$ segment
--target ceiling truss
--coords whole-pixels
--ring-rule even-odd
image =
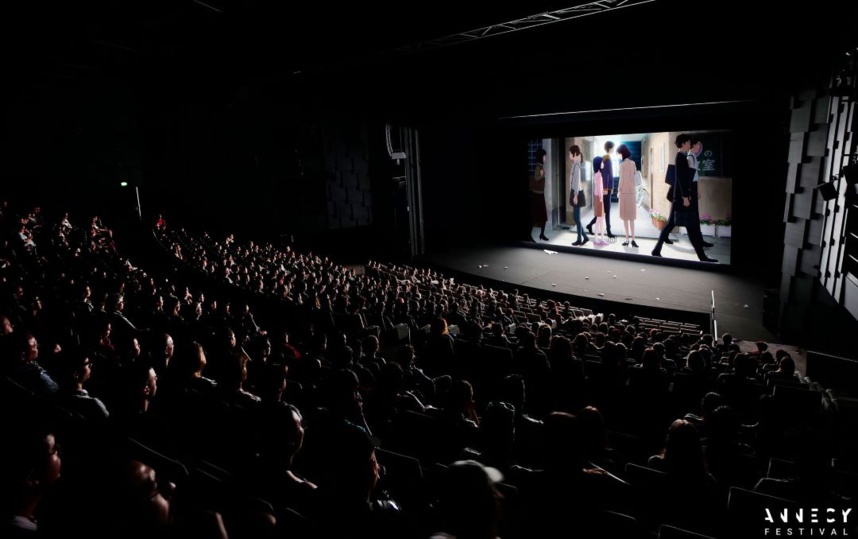
[[[523,18],[495,24],[467,31],[427,40],[404,46],[397,47],[395,51],[403,55],[431,50],[488,38],[557,23],[565,22],[573,19],[646,4],[657,0],[597,0],[597,1],[585,3],[574,6],[532,15]]]

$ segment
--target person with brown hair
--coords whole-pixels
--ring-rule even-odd
[[[601,176],[601,189],[602,195],[598,196],[602,202],[604,222],[608,238],[613,240],[614,236],[611,231],[610,215],[611,209],[611,199],[613,186],[612,153],[614,150],[614,143],[611,141],[606,141],[604,148],[606,153],[598,160],[598,168],[596,168],[596,162],[594,159],[594,176],[598,171]],[[595,215],[587,226],[588,232],[593,233],[592,226],[597,223],[598,215]],[[595,176],[594,178],[594,188],[595,186]],[[596,198],[595,191],[594,198]]]
[[[635,240],[635,220],[637,216],[636,189],[634,177],[637,170],[635,162],[630,159],[630,152],[628,148],[625,144],[621,144],[617,149],[617,153],[622,157],[619,168],[619,182],[618,186],[619,208],[620,218],[623,222],[625,234],[625,240],[622,245],[625,246],[639,247]]]
[[[530,191],[532,223],[533,226],[541,227],[539,239],[548,242],[549,238],[545,236],[545,228],[548,218],[544,193],[545,185],[545,174],[544,163],[547,153],[542,147],[536,152],[536,164],[533,173],[531,187]],[[531,235],[531,242],[533,240]]]
[[[569,156],[572,163],[570,174],[570,203],[573,207],[573,218],[575,223],[577,235],[577,241],[572,244],[574,246],[580,246],[586,244],[589,240],[581,221],[581,208],[586,205],[583,189],[581,170],[581,165],[583,158],[579,145],[572,145],[569,149]]]
[[[676,179],[676,195],[673,201],[670,218],[666,227],[662,230],[656,245],[652,252],[654,257],[661,257],[661,249],[674,225],[685,226],[692,245],[700,261],[707,262],[719,262],[707,256],[703,249],[705,247],[700,229],[699,220],[693,213],[697,209],[692,204],[692,196],[696,196],[696,188],[693,184],[694,172],[689,165],[687,155],[692,146],[692,138],[688,134],[682,133],[675,138],[675,145],[678,150],[675,161]]]

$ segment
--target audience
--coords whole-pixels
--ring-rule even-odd
[[[54,224],[35,208],[24,221],[6,220],[7,237],[28,229],[33,245],[13,242],[0,267],[0,342],[4,414],[21,420],[59,420],[69,437],[69,478],[33,482],[45,443],[58,477],[59,459],[52,430],[15,454],[19,467],[4,466],[2,489],[5,530],[18,535],[35,532],[39,506],[45,506],[45,536],[63,529],[144,537],[164,534],[221,537],[246,533],[240,515],[256,514],[259,534],[274,536],[326,534],[402,537],[479,537],[584,534],[598,529],[608,511],[633,513],[625,465],[635,463],[663,471],[703,504],[676,504],[677,522],[707,532],[717,525],[711,506],[723,504],[732,485],[799,499],[808,492],[841,495],[828,479],[835,442],[822,439],[827,451],[813,455],[787,437],[768,383],[803,383],[790,356],[777,351],[777,369],[767,367],[765,342],[754,355],[743,354],[729,334],[720,343],[704,332],[667,334],[663,328],[573,308],[568,302],[540,301],[522,293],[461,284],[435,271],[370,261],[360,272],[288,245],[222,240],[159,224],[154,238],[170,264],[137,268],[122,251],[127,248],[97,216],[80,236],[66,213]],[[420,476],[405,480],[407,455],[386,454],[384,447],[402,448],[404,435],[422,439]],[[74,507],[101,502],[101,487],[117,494],[105,506],[116,510],[100,522],[75,523]],[[799,467],[792,483],[762,480],[769,458],[795,458]],[[148,446],[157,463],[122,450],[105,459],[105,452],[130,439]],[[693,402],[680,399],[675,382],[686,375],[696,383]],[[192,471],[174,489],[166,479],[186,465]],[[53,489],[66,508],[41,501]],[[268,502],[258,512],[240,493]],[[426,472],[434,463],[450,468],[433,478]],[[214,473],[224,488],[202,488]],[[69,501],[87,479],[86,496]],[[203,461],[222,470],[197,470]],[[500,469],[511,484],[500,484]],[[403,508],[400,493],[413,504]]]

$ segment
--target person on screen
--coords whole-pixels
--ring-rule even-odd
[[[590,240],[584,230],[581,220],[581,207],[585,205],[585,200],[581,175],[581,164],[583,157],[580,148],[576,145],[572,145],[569,149],[569,154],[572,164],[570,175],[570,203],[573,208],[573,217],[577,233],[577,241],[572,244],[574,246],[580,246],[585,244]]]
[[[536,158],[536,164],[533,174],[533,182],[531,186],[531,203],[532,225],[541,228],[539,239],[543,241],[549,241],[549,238],[545,236],[545,227],[548,220],[546,206],[546,202],[544,194],[545,184],[545,176],[544,163],[547,152],[541,148],[537,151]],[[533,240],[531,235],[531,242]]]
[[[675,139],[675,144],[678,150],[675,160],[676,181],[675,194],[671,210],[671,216],[667,226],[662,230],[656,245],[652,252],[653,256],[660,257],[662,246],[672,225],[685,226],[692,245],[700,261],[709,262],[717,262],[717,260],[707,256],[703,249],[703,241],[698,217],[691,215],[693,211],[691,200],[692,196],[697,197],[693,185],[693,172],[689,166],[688,159],[688,153],[691,148],[691,136],[681,132]]]
[[[635,240],[635,220],[637,216],[637,202],[636,198],[635,173],[637,170],[635,162],[630,159],[630,152],[628,148],[625,144],[621,144],[617,149],[617,153],[622,157],[619,168],[619,181],[618,185],[619,211],[620,218],[623,222],[625,234],[625,240],[622,245],[625,246],[639,247]]]
[[[702,142],[698,139],[692,138],[691,145],[691,149],[688,153],[687,157],[689,165],[694,171],[694,184],[692,187],[696,189],[698,186],[697,182],[699,178],[697,157],[702,153]],[[663,230],[661,234],[665,237],[664,243],[668,244],[672,244],[675,242],[669,239],[669,234],[674,230],[675,226],[672,212],[670,218]],[[698,189],[696,196],[691,199],[693,204],[699,202],[700,194]],[[704,248],[708,248],[713,247],[713,244],[705,241],[703,241]],[[699,207],[694,213],[699,221]]]
[[[594,190],[593,191],[593,200],[595,231],[594,245],[607,245],[608,241],[604,236],[604,231],[605,211],[603,199],[604,188],[603,186],[601,166],[604,158],[596,156],[593,162],[593,170],[595,171],[593,179]],[[586,228],[593,234],[590,225]]]
[[[691,198],[693,210],[692,211],[699,224],[699,201],[701,197],[701,193],[699,189],[699,183],[698,158],[702,151],[702,141],[698,138],[692,137],[691,142],[691,148],[688,154],[687,158],[689,165],[693,172],[693,177],[692,190],[695,194]],[[704,248],[713,247],[713,244],[705,241],[703,241]]]
[[[606,152],[601,161],[601,169],[603,198],[604,216],[607,233],[607,237],[613,239],[614,235],[611,232],[610,216],[611,206],[611,195],[613,187],[612,155],[615,144],[611,141],[607,141],[604,146]],[[596,221],[595,216],[587,226],[587,230],[592,234],[592,227]]]

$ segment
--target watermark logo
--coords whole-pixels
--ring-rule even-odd
[[[765,514],[764,518],[766,525],[763,532],[767,536],[834,537],[851,537],[849,521],[852,508],[830,508],[821,508],[775,509],[764,508]]]

